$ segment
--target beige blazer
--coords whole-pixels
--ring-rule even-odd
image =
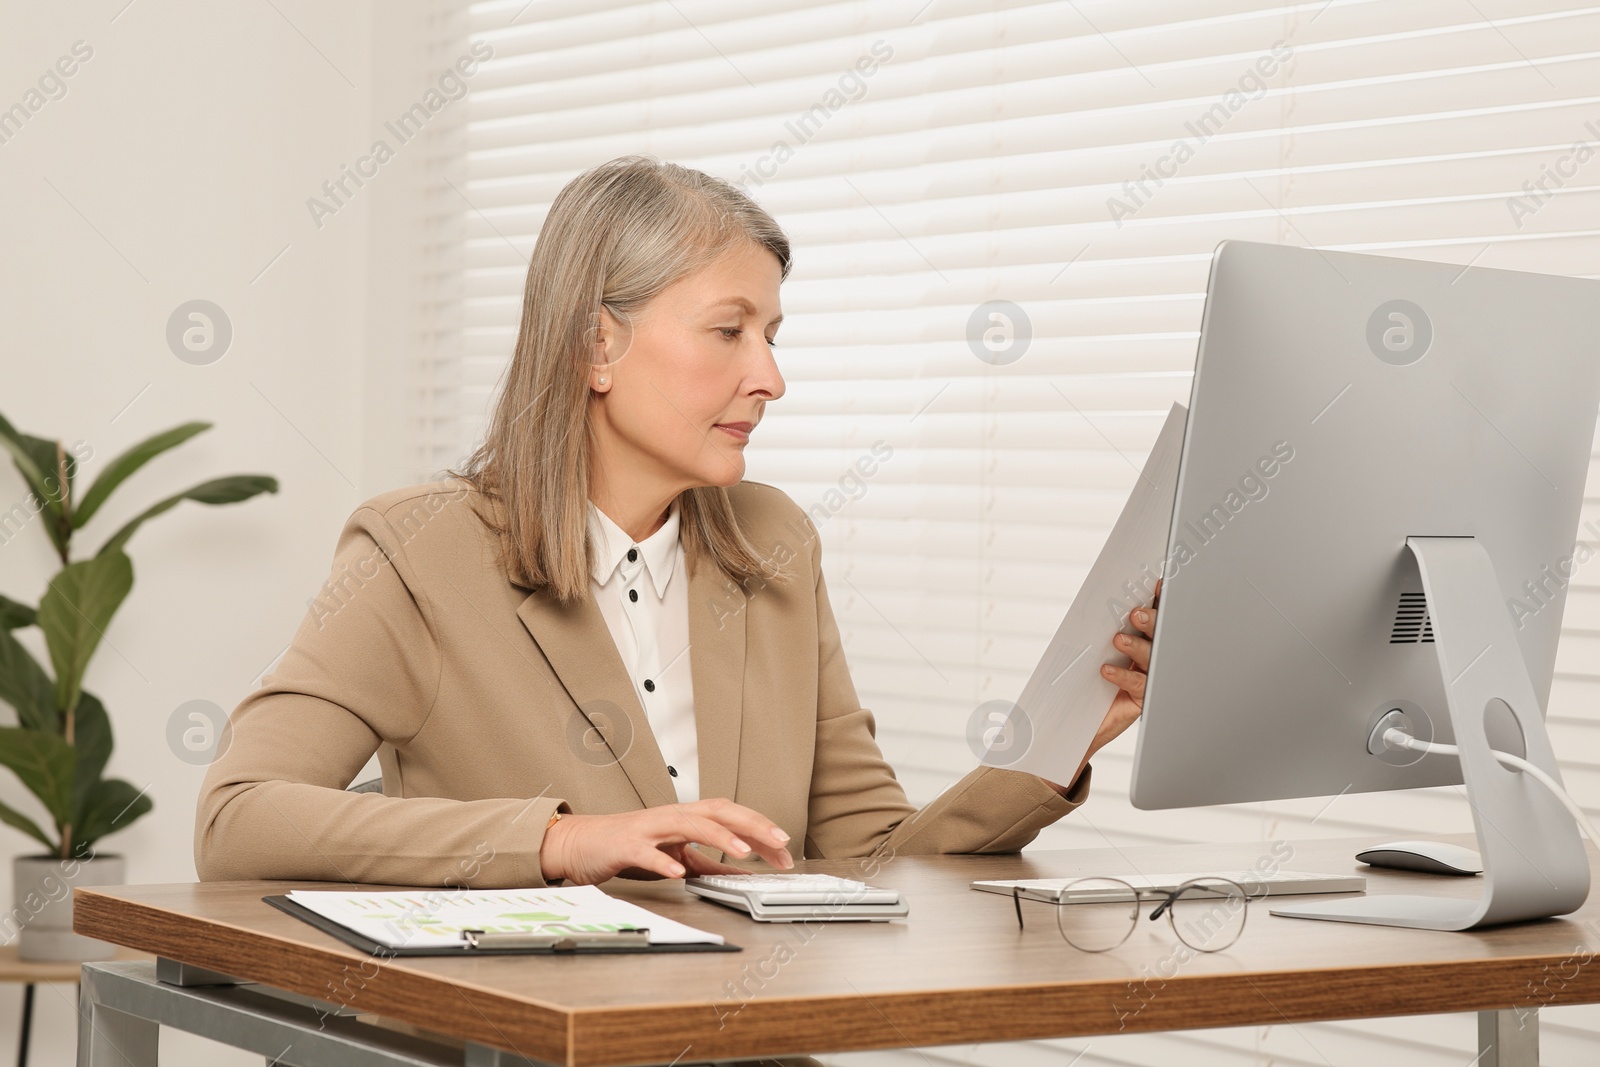
[[[539,857],[544,828],[553,812],[617,813],[676,801],[668,772],[618,651],[592,597],[567,606],[513,583],[496,560],[497,542],[479,516],[490,504],[462,482],[448,481],[391,491],[358,507],[342,530],[332,572],[276,669],[236,708],[196,805],[195,861],[202,880],[275,878],[487,888],[544,886]],[[1031,774],[979,766],[920,811],[912,806],[875,743],[873,715],[858,704],[826,593],[815,529],[799,507],[776,488],[746,481],[728,490],[739,521],[757,547],[791,571],[791,581],[735,584],[711,563],[690,567],[690,645],[702,797],[728,797],[773,819],[810,858],[1016,851],[1082,801],[1088,791],[1088,770],[1064,798]],[[382,767],[383,794],[344,791],[375,751]]]

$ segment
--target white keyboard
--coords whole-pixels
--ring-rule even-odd
[[[907,916],[909,909],[898,891],[869,885],[864,882],[822,874],[752,874],[748,875],[709,875],[687,879],[685,888],[704,899],[743,910],[759,921],[840,920],[883,920]]]
[[[1151,874],[1147,875],[1123,874],[1113,876],[1137,889],[1155,892],[1170,892],[1185,882],[1198,878],[1221,877],[1237,882],[1251,897],[1352,892],[1365,892],[1366,877],[1354,874],[1341,875],[1280,870],[1273,872],[1249,871],[1216,871]],[[1062,889],[1085,876],[1059,878],[977,881],[971,883],[972,889],[1010,895],[1014,886],[1055,899]],[[1068,893],[1062,900],[1087,902],[1104,898],[1105,894],[1088,883],[1080,891]]]

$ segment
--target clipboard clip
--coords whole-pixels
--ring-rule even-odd
[[[616,931],[575,931],[568,933],[501,932],[469,929],[460,932],[470,948],[519,948],[548,949],[559,952],[622,947],[649,947],[648,928],[624,928]]]

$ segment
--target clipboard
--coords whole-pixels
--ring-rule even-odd
[[[460,947],[428,946],[390,946],[367,937],[294,901],[285,895],[270,895],[260,898],[266,903],[370,955],[384,957],[512,955],[556,955],[688,952],[742,952],[742,946],[725,943],[677,943],[651,944],[639,937],[619,937],[614,940],[593,934],[551,939],[534,943],[505,939],[497,942],[487,937],[463,941]],[[638,934],[643,930],[618,932]]]

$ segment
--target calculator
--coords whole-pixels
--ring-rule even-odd
[[[755,920],[765,922],[823,921],[884,921],[909,915],[909,906],[898,891],[869,885],[864,882],[829,875],[788,873],[784,874],[711,875],[690,878],[685,883],[688,891],[709,901],[745,911]]]

